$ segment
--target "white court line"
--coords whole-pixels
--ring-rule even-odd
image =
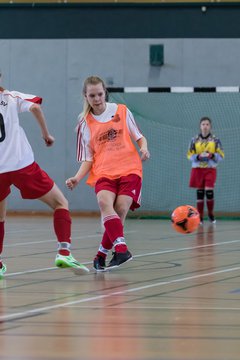
[[[208,244],[191,247],[189,247],[174,249],[164,250],[156,252],[147,253],[135,255],[134,254],[133,258],[139,258],[147,256],[161,255],[166,254],[178,252],[189,251],[198,249],[224,245],[232,243],[236,243],[240,242],[240,240],[233,240],[231,241],[221,242],[212,244]],[[18,275],[30,274],[32,273],[43,272],[51,270],[55,270],[59,268],[55,267],[50,267],[48,268],[43,268],[31,270],[23,271],[24,272],[8,273],[3,276],[5,277],[10,277]],[[88,262],[84,262],[81,264],[86,265],[92,264],[92,261]]]
[[[123,295],[140,291],[156,287],[184,282],[211,276],[221,274],[238,271],[240,270],[240,267],[236,267],[227,269],[211,272],[203,274],[192,276],[180,278],[174,280],[159,282],[152,284],[133,288],[120,291],[114,292],[104,295],[100,295],[79,300],[66,302],[60,304],[43,307],[33,309],[21,312],[0,316],[0,322],[3,322],[11,320],[16,320],[20,318],[24,318],[29,316],[38,315],[46,312],[64,307],[85,303],[88,303],[97,300],[104,299],[116,296]]]
[[[55,237],[54,239],[44,240],[28,242],[17,243],[9,244],[4,245],[4,248],[8,247],[25,246],[31,245],[34,244],[38,244],[50,242],[56,242],[57,240]],[[100,232],[99,234],[81,236],[77,237],[74,237],[73,241],[79,240],[87,238],[90,238],[101,237],[101,236]],[[134,233],[138,232],[136,230],[131,230],[133,231],[124,232],[127,234]]]
[[[29,270],[20,272],[10,273],[6,273],[4,276],[4,278],[9,277],[20,275],[22,275],[34,273],[43,272],[51,270],[59,270],[59,268],[57,267],[51,267],[47,268],[44,268],[32,270]]]
[[[38,227],[26,228],[27,229],[20,228],[15,230],[11,228],[12,224],[9,224],[5,227],[7,228],[6,233],[7,234],[23,233],[30,232],[37,232],[50,231],[48,230],[52,228],[51,220],[49,224],[41,223]],[[81,227],[85,226],[89,226],[89,223],[79,223],[79,224]],[[73,224],[73,232],[77,232],[78,231]],[[45,225],[49,225],[49,227],[41,228],[39,228],[39,226],[44,227]],[[96,225],[100,222],[98,221],[97,220]],[[22,224],[19,224],[19,228],[21,226]]]
[[[224,245],[232,243],[236,243],[240,242],[240,240],[231,240],[233,241],[218,242],[220,243],[207,244],[190,247],[181,248],[177,249],[173,249],[165,250],[157,252],[148,253],[141,255],[134,255],[133,257],[135,258],[145,256],[159,255],[162,254],[178,252],[192,250],[211,247]]]
[[[170,306],[172,305],[166,306],[131,306],[127,306],[123,305],[121,309],[128,310],[132,310],[130,309],[139,310],[173,310],[190,311],[194,310],[201,311],[199,310],[210,311],[239,311],[240,309],[240,308],[224,307],[190,307],[186,305],[186,307],[180,306],[182,307]],[[72,305],[74,306],[69,306],[70,308],[85,309],[102,309],[102,305],[95,305],[91,306],[87,305],[83,306],[77,306]],[[114,306],[112,306],[111,309],[114,309]]]
[[[19,243],[7,244],[3,247],[11,247],[22,246],[26,246],[36,244],[46,243],[51,242],[56,242],[57,240],[55,237],[54,239],[44,240],[37,241],[25,242]],[[98,234],[94,234],[96,235],[89,235],[77,237],[74,237],[74,241],[77,240],[79,240],[87,238],[93,238],[101,236]]]

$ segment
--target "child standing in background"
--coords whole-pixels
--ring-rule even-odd
[[[212,127],[212,120],[208,117],[204,117],[200,119],[200,133],[192,139],[187,152],[187,157],[192,163],[192,168],[190,178],[189,186],[197,189],[197,209],[200,215],[201,222],[203,225],[204,205],[204,198],[206,195],[206,201],[209,221],[214,224],[216,222],[214,214],[214,190],[217,174],[216,168],[219,162],[224,158],[224,154],[221,142],[216,136],[211,133]]]

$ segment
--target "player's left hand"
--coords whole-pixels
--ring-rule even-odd
[[[202,153],[198,155],[199,162],[200,161],[208,161],[214,158],[214,154],[212,153],[206,152],[202,152]]]
[[[55,140],[55,138],[53,136],[49,135],[42,138],[44,139],[44,140],[47,147],[48,147],[52,146]]]
[[[140,149],[141,155],[142,162],[143,161],[148,160],[150,157],[150,151],[149,153],[148,149],[142,148]]]
[[[209,154],[207,156],[209,160],[212,159],[214,159],[214,153],[208,153],[210,152],[206,153]]]
[[[202,158],[206,158],[208,160],[213,159],[214,155],[213,153],[208,152],[204,152],[200,154]]]

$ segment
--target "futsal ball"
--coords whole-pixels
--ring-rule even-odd
[[[200,223],[200,217],[199,213],[196,208],[190,205],[184,205],[178,207],[172,212],[171,217],[172,225],[173,229],[180,233],[181,233],[185,234],[194,232],[198,227]]]

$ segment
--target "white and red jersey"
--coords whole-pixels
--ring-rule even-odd
[[[2,89],[0,91],[0,173],[18,170],[31,164],[34,160],[34,155],[23,128],[20,126],[18,114],[24,112],[30,111],[30,107],[35,103],[41,104],[42,99],[33,95],[21,93],[16,91],[10,91]]]
[[[93,161],[93,151],[90,145],[90,130],[84,118],[79,117],[79,124],[77,128],[77,161],[81,162],[82,161]],[[133,116],[133,115],[129,109],[127,109],[126,121],[128,130],[131,138],[135,141],[142,139],[143,135],[137,125]],[[91,114],[93,118],[100,122],[104,123],[109,121],[115,116],[118,106],[117,104],[113,103],[106,103],[106,108],[104,112],[100,115]]]

